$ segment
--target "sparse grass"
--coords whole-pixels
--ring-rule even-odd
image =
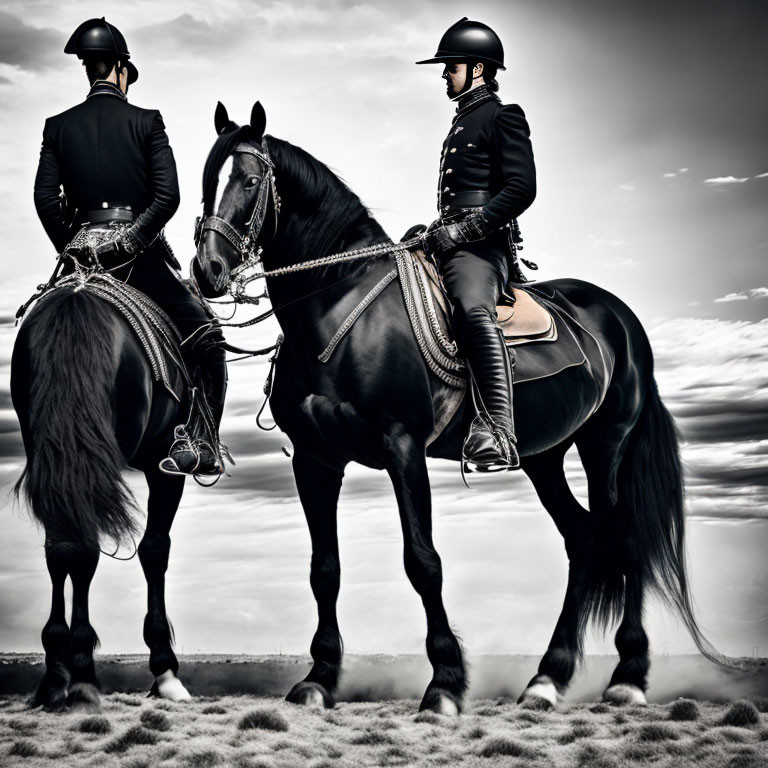
[[[638,740],[645,742],[656,742],[668,740],[675,740],[679,738],[678,732],[670,726],[661,722],[656,723],[650,723],[642,725],[638,730]]]
[[[170,721],[163,711],[156,709],[149,709],[151,710],[146,710],[141,713],[140,720],[143,726],[151,730],[158,731],[168,731],[171,727]]]
[[[438,725],[442,722],[440,716],[433,712],[429,710],[425,710],[419,713],[414,717],[414,722],[419,723],[426,723],[432,725]]]
[[[12,756],[25,757],[32,757],[39,754],[39,751],[36,745],[30,741],[21,739],[14,742],[9,750],[8,754]]]
[[[183,756],[183,763],[186,768],[213,768],[221,763],[221,757],[218,752],[211,749],[188,753]]]
[[[417,715],[418,700],[341,703],[331,712],[287,706],[274,699],[238,696],[198,699],[182,706],[141,698],[140,708],[132,703],[138,695],[108,694],[102,697],[105,716],[62,715],[27,710],[21,697],[13,697],[11,706],[1,706],[7,698],[0,697],[0,765],[29,768],[287,768],[444,768],[555,768],[676,768],[690,765],[699,768],[761,768],[768,765],[768,720],[749,727],[720,724],[733,704],[695,701],[699,713],[697,721],[673,720],[670,714],[681,702],[639,708],[610,706],[604,711],[594,703],[566,703],[553,712],[527,712],[510,700],[467,701],[465,714],[456,719],[427,712]],[[170,728],[160,732],[154,726],[168,721]]]
[[[350,743],[357,745],[377,745],[392,744],[392,737],[387,734],[372,730],[367,730],[362,733],[352,738]]]
[[[757,707],[751,701],[744,700],[733,703],[722,718],[721,723],[725,725],[739,727],[747,727],[760,723],[760,716]]]
[[[137,745],[152,745],[157,743],[157,736],[152,732],[141,726],[133,726],[111,742],[103,750],[109,753],[119,753],[127,751],[131,747]]]
[[[83,718],[76,724],[76,730],[83,733],[102,735],[111,732],[112,728],[110,721],[105,717],[96,715]]]
[[[241,718],[238,724],[238,730],[260,729],[283,732],[288,731],[289,727],[288,723],[284,717],[278,712],[265,709],[251,710]]]
[[[227,710],[219,705],[213,704],[203,707],[201,710],[201,714],[223,715],[227,714]]]
[[[587,743],[582,746],[577,754],[577,765],[581,768],[620,768],[614,758],[603,749],[591,743]]]
[[[680,698],[671,705],[669,712],[669,719],[673,721],[695,721],[699,719],[700,715],[700,711],[698,706],[695,701]]]
[[[489,758],[499,756],[506,756],[533,759],[537,757],[537,752],[529,747],[518,741],[504,736],[496,736],[488,739],[481,745],[478,754],[482,757]]]

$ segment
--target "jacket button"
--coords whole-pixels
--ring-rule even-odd
[[[453,172],[453,169],[449,168],[450,169],[446,169],[445,172],[447,174],[449,174]]]
[[[455,147],[453,148],[451,148],[450,151],[451,153],[455,153],[457,151]]]
[[[443,193],[448,192],[450,189],[451,188],[447,186],[443,189]]]
[[[469,148],[476,146],[472,143],[468,143],[467,146]]]

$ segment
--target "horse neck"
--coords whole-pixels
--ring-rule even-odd
[[[319,253],[313,246],[312,232],[328,225],[323,219],[329,215],[321,209],[309,220],[290,213],[284,213],[275,239],[266,251],[263,258],[266,271],[281,266],[297,264],[332,254],[345,252],[390,240],[381,227],[360,203],[358,218],[339,231]],[[324,311],[353,289],[358,278],[375,267],[369,262],[351,261],[303,270],[291,275],[269,279],[269,292],[277,319],[283,328],[301,318]]]

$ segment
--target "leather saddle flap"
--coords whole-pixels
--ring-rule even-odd
[[[514,305],[498,305],[497,310],[498,321],[515,364],[514,377],[516,383],[552,376],[567,368],[583,364],[587,359],[581,342],[582,330],[550,303],[545,307],[541,298],[535,297],[523,287],[513,287]],[[450,308],[435,266],[419,251],[412,254],[416,266],[431,287],[424,297],[427,303],[432,305],[441,328],[447,337],[453,338],[449,320]]]

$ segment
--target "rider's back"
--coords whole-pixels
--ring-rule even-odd
[[[159,111],[139,108],[111,93],[98,93],[97,85],[85,101],[47,120],[44,129],[40,163],[35,183],[35,202],[42,221],[58,249],[64,246],[58,200],[59,190],[63,186],[70,217],[76,209],[80,218],[105,206],[130,207],[136,217],[151,207],[150,241],[178,208],[179,195],[173,156]]]

